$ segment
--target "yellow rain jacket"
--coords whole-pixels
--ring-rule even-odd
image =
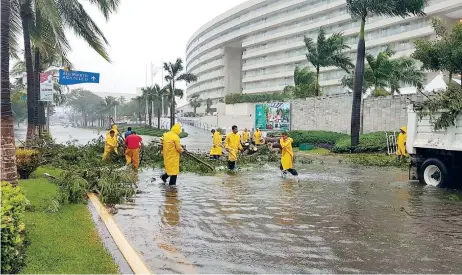
[[[238,151],[243,149],[241,143],[241,138],[239,134],[235,134],[232,132],[227,135],[227,136],[225,140],[225,147],[228,151],[229,152],[228,159],[230,161],[236,161],[237,157]]]
[[[402,126],[400,130],[404,131],[404,134],[402,133],[399,134],[397,140],[397,155],[402,156],[407,156],[406,149],[407,132],[407,128],[406,126]]]
[[[292,146],[293,139],[289,137],[284,141],[281,137],[280,142],[280,144],[282,149],[281,160],[281,164],[283,168],[283,170],[285,170],[293,168],[293,158],[294,156]]]
[[[213,136],[213,146],[210,152],[210,155],[217,155],[221,156],[222,154],[222,138],[221,134],[217,131],[216,131]]]
[[[117,126],[113,125],[112,131],[113,129],[115,132],[114,136],[112,138],[109,132],[111,131],[108,131],[106,136],[105,145],[103,156],[103,160],[106,160],[111,152],[114,151],[117,155],[118,151],[118,145]],[[114,130],[114,126],[115,126],[115,129],[116,130]]]
[[[248,142],[250,138],[250,132],[243,131],[242,134],[242,143]]]
[[[163,153],[164,165],[167,175],[171,176],[174,175],[178,175],[179,173],[180,153],[184,151],[180,143],[180,139],[179,135],[181,132],[181,128],[180,124],[176,123],[171,129],[170,131],[164,134],[162,139],[163,149]]]
[[[253,139],[256,145],[261,144],[261,137],[262,135],[261,130],[260,132],[258,128],[254,133],[253,135]]]

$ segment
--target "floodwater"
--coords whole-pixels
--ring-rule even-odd
[[[282,179],[277,168],[267,165],[231,175],[221,172],[214,176],[201,176],[190,174],[180,174],[177,188],[164,187],[159,181],[160,170],[147,169],[139,173],[139,194],[130,202],[120,206],[115,219],[129,241],[155,273],[462,273],[462,192],[418,185],[407,181],[407,172],[393,169],[356,167],[344,163],[315,161],[311,164],[296,164],[300,174],[300,183],[293,179]],[[101,135],[94,131],[52,125],[52,135],[59,142],[76,139],[83,144]],[[191,135],[181,141],[190,150],[208,150],[211,137],[206,130],[185,127]],[[18,129],[15,137],[24,140],[25,130]]]
[[[139,194],[129,203],[120,206],[115,218],[121,229],[154,273],[462,273],[462,193],[407,182],[407,172],[391,169],[354,168],[347,164],[315,162],[300,168],[300,183],[293,179],[282,179],[276,169],[267,165],[256,171],[242,171],[235,175],[221,174],[207,177],[189,174],[181,174],[176,188],[165,187],[158,180],[160,170],[148,170],[140,172]]]
[[[93,130],[70,127],[65,127],[61,125],[50,125],[50,132],[57,143],[65,143],[69,141],[74,141],[78,144],[86,144],[96,138],[107,135],[104,131]],[[212,136],[209,131],[185,125],[184,130],[189,133],[189,136],[181,139],[181,143],[186,146],[189,151],[199,151],[203,152],[209,150],[211,142]],[[15,135],[15,139],[21,141],[25,141],[26,137],[26,129],[25,125],[20,125],[23,127],[16,128],[14,129]],[[141,135],[145,143],[149,142],[153,140],[157,140],[160,138]]]

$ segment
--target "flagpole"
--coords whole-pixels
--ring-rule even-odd
[[[162,64],[163,66],[163,61],[161,64],[162,77],[161,80],[161,87],[163,90],[164,86],[164,70]],[[163,95],[161,100],[162,106],[162,110],[161,112],[163,117],[164,113],[164,97]]]
[[[145,105],[145,126],[147,125],[148,113],[148,101],[146,97],[145,102],[146,100]],[[147,87],[148,83],[148,82],[147,78],[148,80],[147,69],[148,65],[146,63],[145,72],[145,87]]]

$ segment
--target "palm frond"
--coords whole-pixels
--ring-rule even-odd
[[[395,16],[406,17],[412,15],[417,15],[422,16],[426,14],[423,11],[428,1],[426,0],[405,0],[407,1],[399,0],[346,0],[347,10],[351,14],[353,18],[364,20],[369,16],[373,15],[380,16]]]
[[[18,52],[19,54],[20,49],[19,42],[19,38],[21,34],[22,28],[20,14],[20,5],[18,1],[11,1],[10,4],[10,20],[9,43],[9,53],[12,58],[18,59],[19,57]]]
[[[91,3],[97,6],[105,18],[107,20],[108,20],[111,13],[117,12],[118,8],[119,8],[120,0],[87,0]]]
[[[102,32],[96,24],[85,10],[78,0],[54,0],[56,1],[64,24],[72,30],[73,30],[76,36],[83,38],[89,45],[93,49],[102,57],[110,63],[110,59],[105,47],[105,46],[109,44],[106,38]]]
[[[197,76],[193,75],[195,74],[189,73],[183,73],[185,74],[181,74],[179,77],[178,76],[176,80],[179,81],[183,80],[187,83],[191,83],[192,82],[197,81]]]

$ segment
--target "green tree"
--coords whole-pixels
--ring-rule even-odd
[[[10,0],[1,0],[0,28],[1,34],[1,48],[0,52],[1,58],[1,117],[1,147],[0,149],[2,153],[0,175],[0,181],[5,181],[13,183],[17,183],[17,174],[15,152],[15,144],[13,124],[13,115],[11,101],[11,95],[9,74],[10,56],[11,30],[13,26],[12,19],[12,15],[10,5]]]
[[[137,96],[135,99],[138,104],[138,120],[141,122],[143,119],[142,112],[145,108],[146,107],[145,102],[145,100],[143,96]],[[146,117],[145,116],[144,121],[146,121]]]
[[[213,100],[211,98],[207,98],[205,102],[206,106],[206,112],[207,114],[211,114],[212,112],[211,106],[213,105]]]
[[[319,91],[316,90],[316,74],[307,67],[301,69],[297,66],[294,71],[294,86],[286,86],[283,91],[283,94],[289,95],[293,95],[293,97],[298,98],[303,98],[312,97],[316,96],[316,92],[319,96]]]
[[[183,73],[183,62],[181,58],[178,58],[174,63],[168,62],[170,63],[164,63],[164,69],[166,72],[165,80],[167,81],[167,88],[170,96],[169,100],[171,101],[170,120],[171,128],[175,123],[175,96],[179,95],[183,96],[183,91],[176,88],[176,82],[181,81],[185,81],[186,83],[190,83],[198,80],[194,74],[186,72],[187,73]]]
[[[17,124],[18,125],[27,119],[27,106],[25,98],[27,94],[22,91],[11,92],[11,101],[12,109],[14,120]]]
[[[361,114],[361,101],[363,88],[365,55],[365,28],[366,20],[372,16],[391,16],[389,17],[399,16],[404,17],[412,15],[424,15],[423,11],[428,0],[414,0],[410,1],[394,0],[383,0],[379,1],[375,0],[346,0],[347,8],[353,19],[360,20],[361,24],[357,49],[357,56],[355,72],[352,107],[351,126],[351,145],[356,147],[359,143],[359,141]]]
[[[333,66],[341,68],[347,72],[353,67],[350,58],[342,51],[349,48],[345,43],[342,33],[336,33],[327,38],[325,31],[322,27],[319,30],[316,44],[312,39],[305,36],[304,39],[305,45],[308,51],[306,55],[307,59],[314,67],[316,71],[316,96],[318,96],[320,91],[319,80],[320,68],[325,67]]]
[[[374,56],[367,53],[366,58],[367,64],[364,71],[364,79],[362,89],[363,95],[369,89],[371,89],[371,96],[382,96],[396,93],[400,93],[401,84],[405,84],[412,85],[420,89],[423,86],[424,76],[423,72],[417,67],[415,60],[408,58],[391,59],[395,53],[391,48],[388,48]],[[354,75],[350,74],[342,79],[343,86],[353,90],[354,86]],[[391,90],[388,93],[386,89]]]
[[[118,102],[121,104],[119,105],[124,105],[127,101],[125,97],[124,96],[120,96],[118,100]]]
[[[66,104],[71,107],[75,111],[80,113],[82,117],[83,125],[88,127],[88,122],[89,114],[94,114],[95,111],[106,111],[109,104],[107,103],[111,103],[111,100],[107,98],[104,101],[102,98],[88,90],[82,88],[78,88],[72,90],[67,96],[67,100]]]
[[[149,126],[152,127],[152,103],[154,99],[154,95],[155,91],[154,92],[154,87],[144,87],[146,88],[142,88],[142,95],[145,101],[147,102],[148,110]]]
[[[434,17],[431,22],[437,36],[437,40],[430,41],[426,40],[419,40],[415,41],[415,51],[412,56],[414,58],[422,62],[422,68],[433,71],[447,71],[449,74],[449,79],[451,80],[454,73],[460,73],[462,76],[462,46],[462,22],[458,22],[450,31],[440,19]]]
[[[28,136],[30,140],[34,135],[34,127],[37,123],[39,110],[38,105],[39,90],[40,58],[50,53],[58,53],[61,57],[62,61],[66,60],[66,54],[70,50],[70,46],[65,34],[66,29],[73,31],[76,35],[82,38],[96,51],[104,58],[109,61],[109,57],[105,49],[105,47],[108,43],[102,32],[88,14],[78,0],[11,0],[12,6],[11,11],[13,15],[12,18],[21,18],[24,46],[24,52],[27,71],[28,95],[28,123],[33,124],[28,129]],[[97,6],[104,16],[108,19],[109,14],[117,10],[119,0],[99,0],[90,2]],[[32,49],[35,54],[35,71],[32,62]],[[17,40],[10,43],[17,44]],[[15,31],[19,31],[18,27]]]
[[[200,99],[199,100],[199,96],[200,95],[196,94],[192,96],[191,96],[189,100],[189,103],[190,105],[193,109],[194,115],[196,115],[196,112],[197,108],[201,107],[202,103]]]

